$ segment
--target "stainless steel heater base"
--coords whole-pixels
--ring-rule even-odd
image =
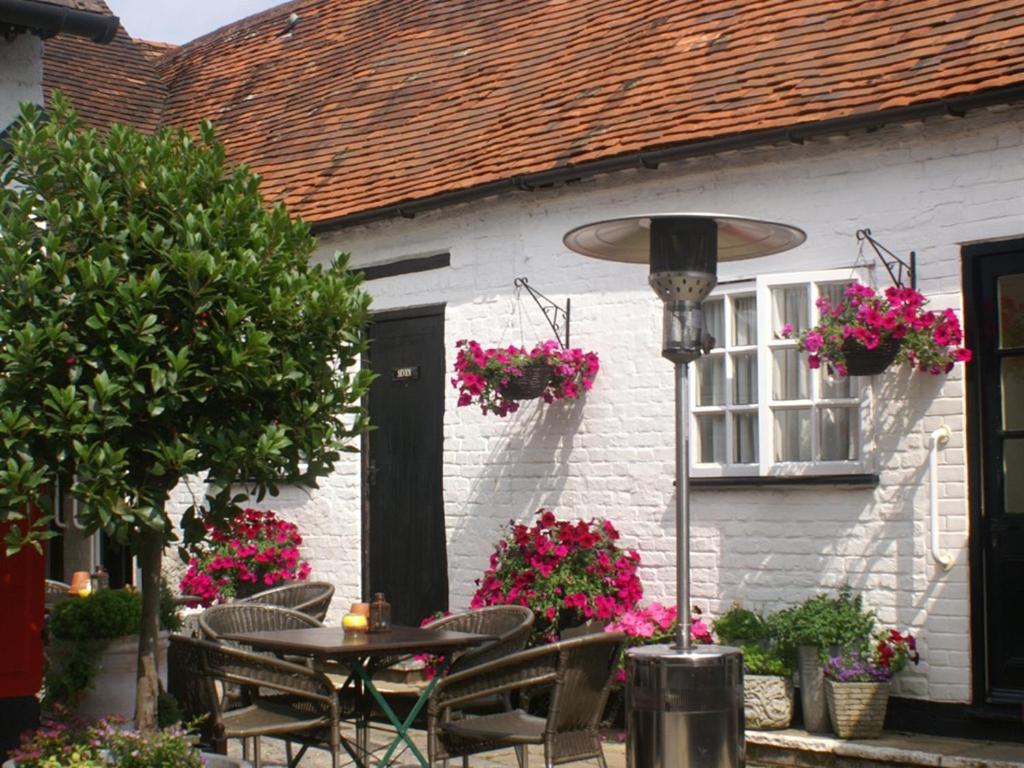
[[[724,646],[702,645],[680,650],[673,645],[639,646],[628,651],[626,663],[627,768],[742,768],[745,762],[742,652],[738,649]]]

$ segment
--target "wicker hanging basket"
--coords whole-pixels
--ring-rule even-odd
[[[829,712],[835,732],[841,738],[878,738],[882,732],[890,689],[890,682],[850,682],[842,683],[826,680],[826,692]]]
[[[534,361],[522,367],[522,377],[510,377],[509,382],[502,389],[502,394],[507,398],[514,400],[525,400],[534,399],[540,396],[551,381],[555,369],[549,364],[539,361]]]
[[[882,373],[891,365],[901,348],[901,341],[896,339],[888,338],[879,343],[874,349],[867,349],[851,335],[843,341],[842,350],[846,360],[847,375],[854,376],[868,376]]]

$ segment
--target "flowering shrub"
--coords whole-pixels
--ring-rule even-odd
[[[874,638],[875,644],[870,650],[852,650],[829,658],[824,667],[825,678],[838,682],[883,682],[889,680],[910,662],[917,664],[920,658],[916,648],[916,641],[910,633],[902,634],[897,629],[886,629],[877,633]]]
[[[19,768],[98,768],[109,765],[116,765],[122,768],[201,768],[205,764],[185,728],[177,726],[145,733],[124,728],[122,718],[109,718],[91,726],[80,721],[62,722],[47,718],[39,729],[22,735],[21,745],[9,755]]]
[[[678,612],[676,606],[665,606],[655,601],[645,608],[638,607],[625,611],[617,620],[605,626],[605,631],[614,632],[622,632],[627,635],[626,648],[642,645],[674,643],[677,629],[677,618]],[[690,635],[692,640],[699,644],[711,644],[713,639],[706,623],[702,620],[700,608],[694,606],[690,622]],[[623,660],[625,648],[616,671],[616,681],[624,683],[625,675]]]
[[[880,297],[871,287],[852,281],[844,291],[846,300],[833,305],[827,297],[820,297],[816,303],[821,315],[818,324],[798,336],[798,348],[810,353],[808,363],[812,369],[825,363],[829,371],[840,376],[847,376],[846,356],[843,347],[844,342],[851,338],[869,351],[891,339],[902,343],[896,362],[908,362],[920,371],[935,375],[948,372],[956,362],[969,362],[973,353],[962,346],[963,336],[959,321],[951,308],[940,312],[924,311],[928,300],[915,289],[890,287]],[[793,327],[787,323],[782,329],[782,336],[792,337]]]
[[[634,550],[623,552],[616,544],[619,534],[611,522],[604,520],[559,521],[551,510],[540,509],[537,523],[531,527],[512,523],[507,535],[498,543],[471,603],[472,608],[494,605],[515,604],[531,607],[536,616],[534,639],[555,640],[564,627],[577,625],[591,619],[606,621],[615,620],[634,607],[642,596],[642,586],[636,572],[640,561],[640,555]]]
[[[552,366],[554,374],[541,396],[549,404],[558,399],[577,399],[591,387],[600,367],[597,355],[592,352],[583,352],[580,348],[564,349],[555,341],[551,340],[536,345],[528,352],[525,348],[510,346],[502,349],[492,348],[485,349],[475,341],[461,340],[456,343],[458,351],[452,384],[459,392],[458,406],[467,406],[477,402],[484,414],[493,413],[502,417],[519,409],[519,403],[505,395],[505,389],[511,380],[523,376],[523,368],[537,361]]]
[[[197,596],[204,607],[233,597],[245,586],[271,587],[290,580],[305,580],[310,572],[309,563],[299,560],[299,548],[303,540],[296,525],[278,518],[273,512],[246,508],[231,520],[226,531],[218,529],[207,522],[208,539],[195,548],[186,573],[179,585],[182,594]]]

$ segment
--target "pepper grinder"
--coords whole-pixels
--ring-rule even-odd
[[[369,632],[384,632],[389,630],[391,626],[391,606],[385,599],[384,593],[376,593],[373,600],[370,605],[369,620]]]

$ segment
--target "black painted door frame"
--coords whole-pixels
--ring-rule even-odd
[[[443,430],[445,386],[448,378],[445,367],[444,322],[445,304],[374,313],[370,330],[370,349],[362,364],[378,373],[366,402],[373,428],[362,438],[362,597],[368,601],[376,591],[384,591],[392,605],[395,624],[415,624],[432,612],[448,609],[448,590],[443,493]]]
[[[980,710],[1010,708],[1019,716],[1019,708],[1024,699],[1024,655],[1021,651],[1021,607],[1016,597],[1024,592],[1024,514],[1006,514],[1004,496],[1003,442],[1024,436],[1024,431],[1007,431],[1002,422],[1002,385],[999,373],[1005,359],[1024,356],[1024,348],[1000,349],[998,334],[999,314],[995,283],[1000,275],[1024,273],[1024,239],[969,245],[963,248],[965,321],[968,345],[974,352],[974,360],[967,368],[967,419],[970,526],[972,676],[973,702]]]

